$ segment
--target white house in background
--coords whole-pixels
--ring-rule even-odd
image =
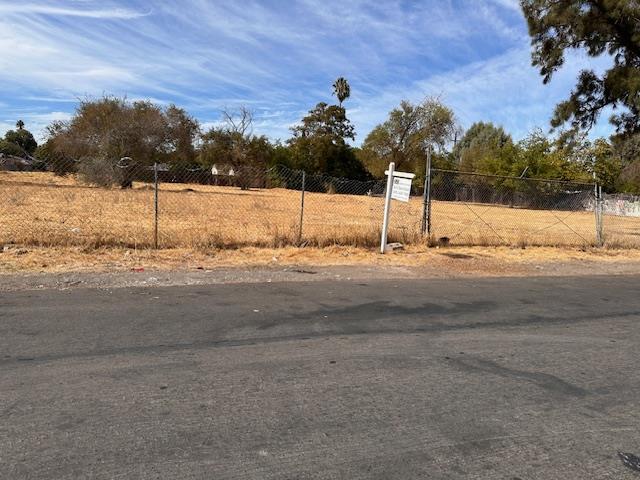
[[[212,169],[211,167],[211,172],[213,176],[234,176],[235,174],[234,170],[232,166],[227,164],[220,164],[222,165],[213,164]]]

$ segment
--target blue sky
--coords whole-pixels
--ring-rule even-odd
[[[480,119],[502,125],[518,139],[537,127],[547,130],[554,104],[568,95],[580,70],[587,67],[603,68],[608,59],[591,59],[580,53],[571,54],[561,72],[546,87],[530,62],[530,48],[524,20],[516,0],[377,0],[298,0],[228,1],[204,0],[156,1],[119,0],[0,0],[0,133],[13,126],[19,117],[41,139],[44,127],[53,120],[70,118],[78,99],[109,94],[176,104],[185,108],[207,127],[219,121],[220,109],[246,105],[256,113],[255,132],[284,140],[289,137],[288,129],[319,101],[331,102],[331,84],[336,77],[345,76],[351,84],[352,96],[345,105],[357,130],[356,144],[403,99],[416,101],[433,94],[453,108],[463,128]],[[607,135],[611,132],[605,117],[591,135]]]

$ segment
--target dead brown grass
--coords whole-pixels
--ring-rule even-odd
[[[160,193],[159,240],[161,248],[187,248],[203,250],[246,246],[279,247],[301,243],[310,246],[352,245],[356,247],[371,248],[378,245],[383,204],[383,198],[306,192],[303,233],[299,239],[300,192],[281,189],[243,191],[237,188],[182,184],[162,184]],[[148,184],[135,184],[132,190],[94,188],[79,184],[74,177],[57,177],[48,173],[0,172],[0,243],[39,246],[80,246],[91,249],[103,247],[147,248],[153,245],[154,223],[153,191]],[[452,245],[578,246],[589,246],[595,243],[595,221],[593,213],[531,210],[491,205],[434,202],[432,208],[432,243],[446,242]],[[426,244],[419,232],[422,206],[418,198],[406,204],[393,202],[389,240],[410,244]],[[607,244],[613,247],[640,247],[640,218],[607,217],[605,227]]]
[[[537,247],[523,249],[510,247],[472,247],[430,248],[423,246],[412,246],[389,255],[380,255],[376,249],[340,246],[321,248],[298,248],[294,247],[272,248],[247,247],[236,249],[212,249],[208,251],[181,248],[161,250],[117,248],[57,247],[13,247],[0,252],[0,274],[25,273],[110,272],[167,271],[212,270],[220,268],[240,268],[302,266],[407,267],[423,269],[427,276],[473,275],[480,276],[512,276],[562,274],[628,273],[640,271],[640,250],[625,250]]]

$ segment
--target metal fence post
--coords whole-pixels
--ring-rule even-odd
[[[602,187],[596,183],[596,233],[597,245],[601,248],[604,244],[604,235],[603,214],[604,200],[602,194]]]
[[[431,209],[432,205],[431,194],[431,181],[432,171],[430,168],[429,173],[428,181],[427,200],[427,236],[430,237],[432,228],[432,213]]]
[[[302,180],[301,197],[300,216],[299,225],[298,240],[298,244],[300,244],[302,240],[303,229],[304,207],[306,180],[306,172],[302,170]]]
[[[154,164],[154,248],[158,250],[158,165],[156,161]]]
[[[431,234],[431,200],[430,196],[431,184],[431,146],[428,146],[425,174],[425,179],[423,197],[423,211],[421,229],[422,236]]]

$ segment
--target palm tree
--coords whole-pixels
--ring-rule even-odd
[[[16,126],[18,130],[22,130],[23,129],[25,124],[22,120],[18,120],[16,123]]]
[[[348,81],[343,77],[339,77],[333,84],[333,95],[335,95],[339,101],[340,108],[342,105],[343,101],[350,97],[350,87]]]

